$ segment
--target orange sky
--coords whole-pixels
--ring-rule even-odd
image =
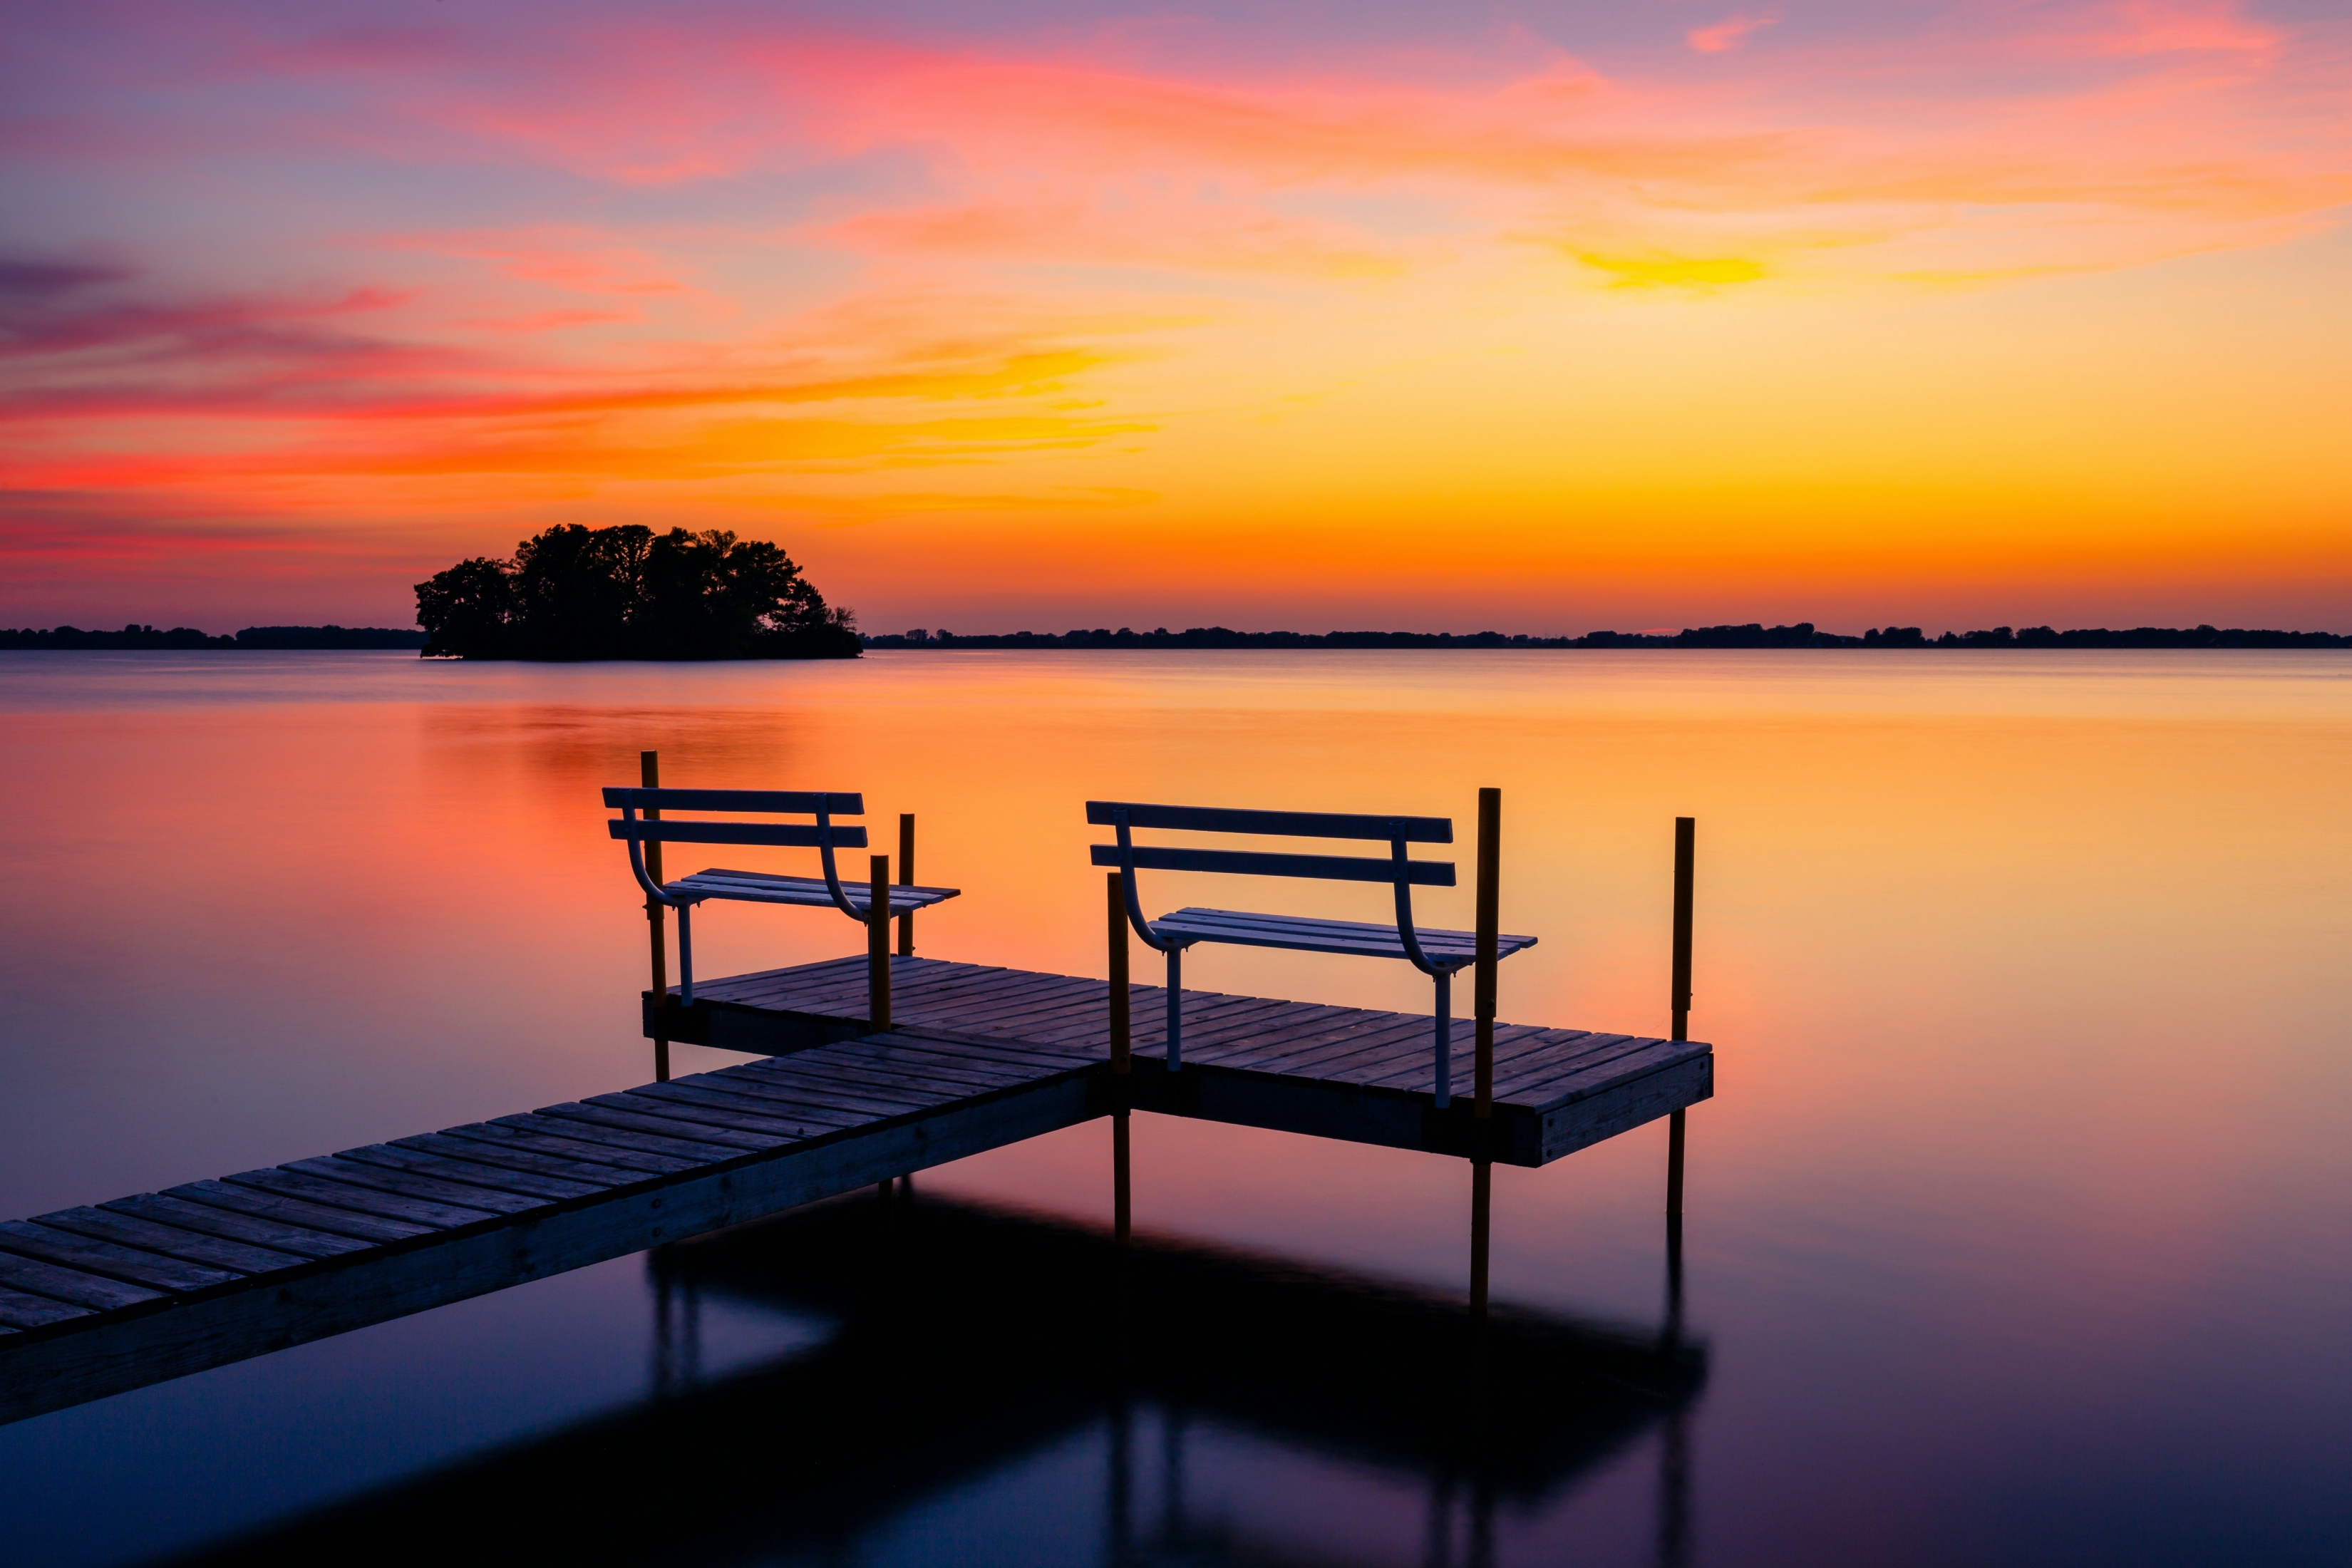
[[[782,541],[868,629],[1202,624],[1572,631],[1766,617],[1831,626],[2221,622],[2352,630],[2352,444],[2340,436],[2352,345],[2352,24],[2317,5],[1990,3],[1718,10],[1690,2],[1528,8],[1465,25],[1433,7],[1370,5],[1345,19],[1276,5],[1112,20],[1053,5],[971,6],[509,10],[417,26],[410,11],[362,6],[79,7],[0,39],[0,624],[409,620],[417,577],[559,521],[720,526]]]

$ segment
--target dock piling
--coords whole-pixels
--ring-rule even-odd
[[[655,1010],[654,1066],[656,1082],[667,1082],[670,1079],[668,1040],[661,1026],[667,1005],[664,906],[649,896],[645,903],[650,931],[652,992]],[[660,841],[648,840],[643,846],[648,877],[658,885],[663,881]],[[658,751],[641,751],[641,782],[644,788],[658,788]],[[647,809],[644,815],[647,820],[659,820],[658,809]]]
[[[1493,1092],[1493,1059],[1498,959],[1500,791],[1489,786],[1479,790],[1476,858],[1475,990],[1475,1117],[1482,1121],[1491,1118]]]
[[[1695,817],[1675,817],[1671,987],[1671,1040],[1686,1042],[1691,994],[1692,940],[1695,865]],[[1676,1109],[1670,1116],[1666,1206],[1677,1254],[1683,1202],[1685,1139],[1685,1110]]]
[[[1492,1120],[1495,1032],[1498,958],[1500,789],[1484,786],[1479,790],[1476,854],[1475,983],[1474,989],[1475,1051],[1475,1116],[1481,1124]],[[1488,1129],[1482,1124],[1473,1163],[1473,1202],[1471,1251],[1471,1310],[1482,1321],[1486,1315],[1491,1204],[1491,1165],[1486,1156]]]
[[[869,865],[868,941],[868,1031],[880,1034],[891,1029],[889,858],[887,855],[871,856]]]
[[[1114,871],[1107,876],[1109,1042],[1111,1070],[1121,1080],[1113,1085],[1112,1136],[1114,1176],[1114,1227],[1117,1239],[1123,1244],[1129,1239],[1131,1227],[1129,1110],[1126,1102],[1129,1089],[1123,1079],[1131,1073],[1131,1030],[1129,935],[1121,874]]]
[[[911,813],[900,814],[898,846],[899,868],[899,885],[911,887],[914,883],[915,816]],[[913,924],[914,912],[911,909],[898,918],[898,952],[899,956],[914,956]]]

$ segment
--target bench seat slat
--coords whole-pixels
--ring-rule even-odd
[[[1396,868],[1389,858],[1135,846],[1130,853],[1138,869],[1181,870],[1394,884]],[[1455,868],[1451,862],[1409,861],[1406,879],[1411,885],[1449,887],[1455,885]],[[1114,868],[1122,866],[1122,854],[1116,846],[1091,846],[1092,865]]]
[[[632,805],[638,809],[764,813],[777,815],[814,815],[820,808],[836,816],[863,816],[862,794],[852,792],[793,792],[625,786],[607,786],[603,789],[604,803],[611,810]]]
[[[1155,931],[1226,943],[1355,955],[1404,959],[1405,951],[1394,925],[1187,907],[1152,921]],[[1423,950],[1432,959],[1470,961],[1475,957],[1475,932],[1417,927],[1416,934]],[[1506,956],[1536,944],[1533,936],[1502,935],[1497,938],[1497,957]]]
[[[834,907],[830,892],[824,879],[717,868],[709,868],[666,884],[665,890],[674,895],[698,895],[702,898],[790,905]],[[894,915],[926,908],[960,896],[960,889],[938,887],[892,885],[888,890],[888,904]],[[842,887],[854,902],[861,902],[870,882],[844,877]]]
[[[1115,826],[1115,812],[1125,808],[1131,827],[1388,842],[1399,835],[1411,843],[1453,843],[1452,822],[1447,818],[1179,806],[1151,804],[1090,801],[1085,806],[1089,826]]]
[[[822,844],[819,829],[812,825],[709,822],[667,819],[656,821],[612,819],[607,824],[611,838],[625,841],[748,845],[772,847],[817,847]],[[855,849],[867,847],[866,831],[862,826],[837,826],[830,829],[835,848]]]

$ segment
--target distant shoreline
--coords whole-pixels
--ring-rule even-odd
[[[1753,623],[1653,634],[1597,631],[1578,637],[1360,631],[1317,634],[1237,631],[1228,628],[1076,630],[1066,633],[959,634],[924,630],[862,637],[866,650],[913,651],[1098,649],[1139,651],[1218,649],[1272,651],[1286,649],[1582,649],[1764,650],[1819,648],[2088,650],[2352,648],[2352,636],[2328,633],[2200,626],[2069,629],[1999,627],[1927,637],[1919,627],[1876,627],[1858,637],[1820,632],[1810,623],[1774,626]],[[62,626],[47,630],[0,629],[0,651],[422,651],[427,637],[422,630],[330,626],[247,627],[232,636],[213,636],[194,628],[132,625],[113,632]]]
[[[85,630],[68,626],[47,629],[0,629],[0,650],[32,651],[268,651],[421,650],[426,639],[424,631],[368,627],[348,628],[338,626],[247,627],[233,635],[215,637],[187,626],[165,629],[134,624],[117,631]]]
[[[1240,632],[1222,627],[1139,633],[1130,629],[973,635],[923,631],[865,637],[868,650],[914,650],[1098,648],[1134,650],[1220,648],[1259,649],[1308,648],[1569,649],[1998,648],[2005,649],[2318,648],[2352,647],[2352,636],[2327,633],[2214,627],[2087,628],[2061,631],[2046,626],[1950,632],[1928,638],[1920,627],[1876,627],[1858,637],[1820,632],[1810,623],[1769,627],[1753,623],[1685,629],[1671,635],[1597,631],[1579,637],[1538,637],[1486,631],[1474,634],[1383,632]]]

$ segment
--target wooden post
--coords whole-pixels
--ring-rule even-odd
[[[889,857],[878,854],[870,858],[868,926],[869,993],[869,1033],[887,1032],[891,1027],[889,875]]]
[[[1476,854],[1475,986],[1474,991],[1475,1063],[1475,1117],[1481,1124],[1473,1165],[1472,1267],[1471,1302],[1473,1316],[1483,1321],[1486,1313],[1491,1200],[1491,1166],[1486,1157],[1485,1123],[1492,1118],[1493,1056],[1498,960],[1500,791],[1489,786],[1479,791]]]
[[[648,896],[646,906],[650,930],[651,967],[655,1025],[654,1064],[656,1081],[666,1082],[670,1079],[668,1041],[665,1034],[667,1000],[664,905]],[[664,883],[660,842],[647,839],[642,846],[648,876],[657,885]],[[658,751],[641,751],[641,786],[650,789],[658,787]],[[658,809],[648,809],[643,814],[647,820],[659,820]]]
[[[1108,906],[1108,995],[1109,1051],[1113,1072],[1123,1075],[1130,1071],[1131,1031],[1129,935],[1121,873],[1112,872],[1107,876]]]
[[[914,884],[915,816],[909,812],[899,816],[899,885],[910,887]],[[898,919],[898,953],[901,956],[913,956],[913,912],[911,909]]]
[[[1500,807],[1498,788],[1479,790],[1476,858],[1475,984],[1475,1117],[1483,1121],[1491,1118],[1499,914],[1498,900]]]
[[[1691,997],[1692,938],[1695,865],[1695,818],[1675,818],[1671,984],[1671,1039],[1685,1042]],[[1677,1233],[1672,1237],[1678,1254],[1679,1221],[1683,1209],[1685,1133],[1685,1111],[1678,1109],[1670,1114],[1667,1190],[1667,1213]]]
[[[1107,876],[1109,1047],[1113,1073],[1123,1079],[1131,1072],[1131,1028],[1129,932],[1121,873],[1112,872]],[[1121,1082],[1114,1086],[1115,1102],[1112,1116],[1115,1239],[1126,1244],[1131,1232],[1130,1151],[1129,1109],[1126,1102],[1128,1086]]]

